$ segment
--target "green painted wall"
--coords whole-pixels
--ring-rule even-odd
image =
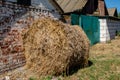
[[[75,14],[71,14],[71,24],[74,25],[78,25],[82,27],[82,28],[85,32],[90,41],[91,45],[93,45],[99,42],[100,40],[100,28],[99,21],[98,17],[91,16],[79,15]]]

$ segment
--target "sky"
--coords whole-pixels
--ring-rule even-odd
[[[105,0],[107,7],[110,8],[116,7],[119,13],[120,11],[120,0]]]

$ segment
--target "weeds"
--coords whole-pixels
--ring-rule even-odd
[[[36,78],[32,77],[30,77],[29,80],[38,80]]]
[[[110,44],[108,43],[111,43],[111,40],[108,41],[106,43]]]

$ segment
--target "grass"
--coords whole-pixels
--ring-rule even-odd
[[[73,78],[76,78],[76,80],[120,80],[120,42],[119,44],[120,39],[119,37],[119,39],[113,40],[112,39],[111,43],[105,43],[107,44],[101,43],[96,45],[91,48],[90,52],[90,56],[89,60],[93,63],[93,65],[87,68],[79,70],[79,71],[71,76],[64,78],[64,80],[73,80]]]
[[[93,58],[89,59],[93,62],[93,65],[87,68],[79,70],[79,71],[71,76],[67,77],[66,77],[62,80],[74,80],[75,77],[75,80],[120,80],[120,68],[119,70],[120,66],[120,58],[118,57],[112,56],[111,54],[111,58],[107,59],[108,57],[106,54],[103,58],[103,55],[100,56],[95,57],[97,58]]]
[[[120,71],[119,73],[120,69],[119,71],[120,64],[120,60],[118,58],[114,58],[114,57],[110,59],[107,59],[107,57],[104,57],[104,59],[100,59],[102,58],[101,56],[98,60],[97,58],[97,56],[95,60],[95,58],[93,59],[91,58],[92,63],[93,61],[93,65],[91,67],[81,70],[80,69],[77,75],[79,76],[79,80],[86,80],[84,79],[91,80],[120,80]]]
[[[62,76],[62,75],[58,77],[48,76],[40,78],[42,79],[37,78],[40,76],[36,76],[39,74],[34,74],[36,73],[29,71],[31,70],[25,70],[24,67],[22,71],[16,70],[12,72],[11,71],[11,75],[13,79],[10,80],[16,80],[17,77],[24,78],[24,77],[28,79],[20,79],[23,80],[120,80],[120,37],[118,37],[114,40],[111,40],[111,42],[105,43],[100,43],[95,45],[91,47],[90,52],[90,54],[89,61],[93,63],[92,65],[83,69],[79,69],[78,71],[73,74],[69,76]]]
[[[58,77],[62,80],[120,80],[120,45],[119,40],[120,42],[120,37],[119,39],[113,40],[109,43],[101,43],[96,45],[91,48],[90,53],[90,57],[89,59],[93,64],[89,67],[83,69],[77,70],[79,71],[70,76],[60,77],[62,76]]]

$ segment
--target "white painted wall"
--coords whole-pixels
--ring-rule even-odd
[[[99,19],[100,25],[100,42],[105,42],[106,40],[106,34],[107,25],[106,21],[107,23],[106,19]]]
[[[55,19],[57,19],[61,18],[60,14],[58,13],[56,9],[49,1],[50,0],[31,0],[31,5],[37,8],[43,8],[41,9],[46,10],[53,11],[53,10],[55,11],[49,14],[49,15]],[[13,2],[17,2],[17,0],[5,0],[8,1]]]
[[[33,6],[38,7],[42,7],[47,9],[54,10],[55,9],[50,3],[48,0],[31,0],[32,7]]]
[[[51,13],[50,15],[56,18],[60,18],[60,14],[59,14],[54,6],[47,0],[31,0],[31,5],[35,7],[39,7],[43,9],[47,9],[51,11],[53,11],[54,9],[55,13]]]
[[[115,38],[116,34],[116,31],[120,31],[120,21],[109,19],[99,19],[100,23],[100,42],[105,42]]]

